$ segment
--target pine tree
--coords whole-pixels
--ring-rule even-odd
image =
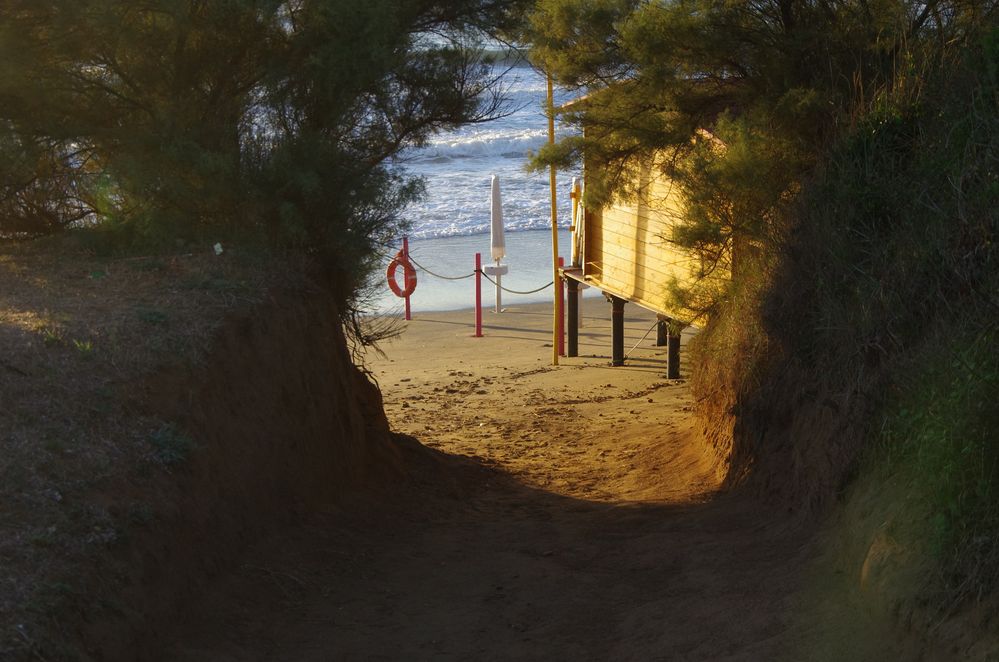
[[[509,28],[524,3],[489,0],[377,0],[361,3],[351,0],[153,0],[9,0],[0,12],[0,185],[0,236],[35,236],[80,223],[112,228],[127,241],[149,243],[232,236],[309,250],[340,270],[359,278],[373,245],[399,229],[398,210],[421,191],[394,163],[401,150],[423,143],[435,132],[464,123],[487,120],[502,110],[503,100],[477,45],[485,35]]]
[[[539,153],[536,164],[567,164],[585,154],[588,165],[586,203],[595,207],[634,193],[627,188],[637,160],[660,154],[659,165],[681,188],[688,209],[672,241],[700,252],[705,261],[732,261],[733,246],[764,242],[782,229],[776,221],[833,140],[886,90],[909,79],[909,68],[940,56],[939,44],[959,43],[996,13],[995,1],[920,2],[900,0],[873,3],[826,0],[765,0],[749,2],[719,2],[708,0],[539,0],[524,34],[534,62],[564,85],[580,89],[586,96],[563,113],[564,120],[586,129]]]

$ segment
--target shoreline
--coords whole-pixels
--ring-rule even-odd
[[[474,284],[475,253],[481,253],[483,266],[491,266],[489,233],[410,240],[410,253],[417,269],[417,286],[411,298],[413,312],[438,312],[470,309],[475,305]],[[529,294],[502,293],[504,307],[550,302],[553,296],[550,284],[553,278],[550,230],[508,231],[505,236],[506,252],[503,263],[510,271],[501,279],[504,287]],[[372,288],[369,303],[372,314],[401,309],[404,301],[392,294],[386,283],[384,274],[376,272],[370,282]],[[492,308],[495,300],[495,287],[483,277],[481,285],[483,309]],[[569,231],[562,228],[559,232],[560,255],[569,263]],[[591,299],[601,296],[593,287],[585,290],[584,298]],[[402,274],[397,272],[397,282],[401,282]],[[544,288],[537,292],[531,292],[537,288]]]
[[[397,325],[399,334],[379,342],[379,350],[385,353],[385,358],[376,357],[374,351],[368,352],[365,359],[394,375],[393,363],[409,365],[414,371],[434,375],[448,366],[489,366],[552,367],[552,303],[534,303],[507,306],[498,314],[489,309],[482,312],[483,337],[474,337],[474,308],[429,312],[414,312],[412,321],[406,323],[401,314],[368,316],[367,320]],[[579,357],[559,357],[559,367],[599,367],[622,373],[637,370],[666,373],[667,347],[655,345],[656,315],[636,305],[628,305],[625,310],[625,349],[628,356],[625,366],[611,367],[611,306],[603,301],[588,301],[580,307],[583,325],[579,330]],[[689,329],[683,333],[682,356],[687,342],[697,330]],[[681,378],[687,372],[681,358]]]

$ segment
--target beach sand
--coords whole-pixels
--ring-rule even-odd
[[[625,349],[629,354],[625,366],[611,367],[610,304],[602,300],[586,300],[577,358],[560,357],[558,366],[552,366],[552,305],[544,304],[512,306],[502,313],[483,312],[483,338],[474,338],[474,310],[416,314],[398,337],[382,344],[383,356],[369,355],[370,367],[382,390],[388,417],[397,431],[413,436],[432,448],[493,462],[534,487],[555,488],[572,497],[602,500],[662,498],[701,499],[718,485],[711,457],[697,444],[675,442],[693,436],[690,393],[683,380],[666,379],[666,347],[656,347],[655,314],[630,304],[625,308]],[[682,470],[651,480],[649,474],[664,462],[680,462]]]
[[[626,350],[636,345],[625,367],[610,367],[610,305],[587,301],[579,356],[551,366],[550,305],[516,306],[499,315],[486,312],[484,337],[474,339],[472,311],[419,314],[366,362],[382,391],[404,474],[393,478],[394,487],[349,495],[333,508],[249,550],[237,572],[216,583],[172,639],[165,660],[734,660],[805,659],[794,652],[803,637],[792,621],[801,568],[808,556],[800,531],[758,503],[719,492],[720,474],[712,453],[703,447],[691,413],[693,401],[685,380],[667,380],[664,348],[655,347],[652,314],[626,306]]]

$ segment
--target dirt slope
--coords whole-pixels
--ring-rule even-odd
[[[655,349],[644,344],[629,368],[606,368],[606,331],[593,319],[582,349],[598,355],[569,361],[559,369],[548,368],[543,339],[525,328],[545,324],[527,311],[503,319],[508,329],[494,328],[491,340],[465,341],[465,328],[448,316],[417,323],[373,365],[386,397],[386,408],[410,467],[410,480],[391,492],[362,495],[303,527],[286,531],[245,558],[240,571],[221,583],[177,632],[164,660],[526,659],[773,659],[789,648],[788,626],[805,550],[803,531],[747,502],[715,495],[719,477],[691,427],[689,391],[684,383],[666,381]],[[442,342],[452,350],[446,359],[429,357],[426,344]],[[646,319],[630,318],[632,344],[648,326]]]
[[[387,411],[410,476],[396,489],[358,494],[303,526],[284,531],[243,559],[240,569],[215,586],[172,635],[173,645],[161,655],[165,660],[727,660],[946,659],[875,629],[867,640],[852,642],[849,629],[830,633],[810,578],[816,550],[812,528],[736,494],[719,494],[720,472],[691,420],[692,399],[685,381],[666,381],[659,351],[647,341],[639,344],[626,368],[609,369],[607,323],[590,317],[579,358],[549,367],[545,311],[521,308],[489,320],[486,338],[472,339],[466,314],[425,315],[371,364],[384,392]],[[640,315],[628,317],[629,348],[649,329],[650,320]],[[830,635],[856,645],[829,647]]]
[[[379,391],[352,365],[335,306],[304,263],[231,251],[131,258],[103,258],[81,248],[70,239],[0,247],[0,660],[141,660],[182,606],[197,598],[248,544],[349,492],[353,485],[383,482],[396,473]]]

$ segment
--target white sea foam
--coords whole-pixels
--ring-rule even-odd
[[[515,112],[494,122],[464,127],[436,137],[426,147],[406,154],[406,167],[411,174],[425,178],[427,196],[404,211],[413,257],[432,272],[453,276],[470,272],[476,251],[488,256],[490,216],[490,176],[499,175],[507,240],[507,262],[511,269],[503,284],[515,290],[532,290],[551,280],[550,202],[547,173],[532,173],[525,170],[529,152],[539,149],[547,138],[547,119],[542,109],[547,87],[542,76],[527,67],[514,69],[504,80],[506,93]],[[471,280],[452,281],[439,279],[421,270],[413,304],[416,311],[462,308],[472,305]],[[570,201],[567,189],[574,173],[560,173],[558,179],[562,254],[567,254]],[[372,309],[384,312],[398,307],[400,303],[386,288],[380,290]],[[503,298],[511,304],[549,300],[553,292],[549,289],[528,295],[509,295]],[[486,284],[484,295],[489,299],[492,285]],[[555,103],[567,100],[563,92]]]
[[[546,87],[543,77],[528,67],[518,67],[505,73],[502,84],[513,113],[494,122],[463,127],[436,137],[425,147],[407,154],[406,166],[410,173],[425,178],[427,197],[407,209],[404,219],[409,226],[408,236],[415,239],[464,236],[489,233],[490,181],[492,174],[499,175],[507,231],[514,232],[550,228],[548,177],[546,173],[530,173],[525,168],[529,153],[540,148],[547,138],[547,121],[543,109]],[[560,226],[568,226],[568,183],[574,173],[561,173],[559,177],[561,214]],[[560,104],[567,96],[563,91],[555,101]],[[504,70],[496,67],[497,74]]]
[[[448,159],[471,158],[485,159],[492,158],[511,158],[526,159],[530,152],[538,149],[546,141],[546,132],[543,128],[521,129],[514,127],[496,127],[465,134],[451,134],[437,138],[426,147],[413,155],[415,163],[426,160],[444,163]]]

